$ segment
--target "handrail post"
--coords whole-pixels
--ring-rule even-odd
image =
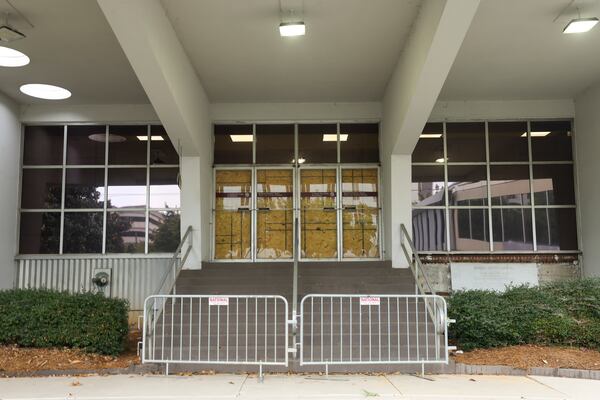
[[[293,282],[292,305],[292,341],[293,349],[297,351],[294,353],[294,357],[297,358],[298,351],[297,346],[297,331],[298,319],[297,310],[298,288],[298,262],[299,242],[299,238],[298,219],[297,215],[294,219],[294,242],[293,255],[294,253],[293,262]]]

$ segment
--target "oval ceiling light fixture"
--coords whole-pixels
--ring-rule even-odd
[[[25,94],[34,97],[49,100],[60,100],[70,98],[72,93],[68,90],[61,87],[47,84],[25,84],[20,87],[20,91]]]
[[[23,53],[17,50],[11,48],[0,46],[0,66],[5,67],[19,67],[27,65],[30,63],[30,58]]]

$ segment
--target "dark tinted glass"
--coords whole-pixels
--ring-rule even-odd
[[[67,164],[72,165],[105,165],[106,138],[106,128],[104,125],[84,126],[67,126]]]
[[[444,179],[444,170],[443,166],[412,166],[412,204],[415,206],[445,206]]]
[[[570,121],[539,121],[531,123],[532,161],[571,161],[573,157],[572,151],[571,134],[571,125]]]
[[[65,205],[65,208],[103,208],[105,195],[104,168],[71,169],[66,169]]]
[[[145,207],[146,203],[146,168],[110,168],[108,171],[108,208],[137,207]]]
[[[150,143],[150,164],[168,164],[175,165],[179,164],[179,156],[174,146],[162,125],[151,125],[151,135],[152,139]]]
[[[63,253],[68,254],[97,253],[101,253],[102,249],[103,219],[103,212],[65,212],[64,217]]]
[[[124,126],[109,126],[109,146],[108,163],[114,165],[145,165],[147,161],[148,131],[146,125],[126,125]]]
[[[302,124],[298,126],[298,141],[299,145],[298,154],[299,161],[304,159],[306,163],[337,163],[337,128],[336,124]]]
[[[150,211],[149,216],[149,243],[148,248],[149,252],[154,253],[171,252],[175,251],[180,241],[180,213],[173,211]]]
[[[481,209],[450,209],[450,240],[451,250],[456,251],[490,251],[489,238],[488,209]]]
[[[575,204],[574,185],[574,180],[573,165],[556,164],[558,165],[533,165],[535,205],[570,205]]]
[[[530,192],[529,169],[529,165],[492,165],[490,168],[490,188],[492,200],[492,205],[525,205],[530,204]]]
[[[294,125],[286,124],[271,124],[267,125],[256,125],[256,163],[261,164],[291,164],[294,158],[294,147],[295,143],[294,134]]]
[[[528,161],[529,157],[528,153],[527,122],[489,122],[488,124],[490,161]]]
[[[471,206],[482,205],[487,205],[487,173],[485,165],[448,165],[448,179],[449,205]]]
[[[412,214],[413,237],[417,251],[446,251],[445,209],[413,209]]]
[[[24,134],[23,165],[62,165],[63,161],[64,126],[26,126]]]
[[[58,209],[61,207],[62,183],[62,171],[59,169],[24,169],[22,172],[22,185],[21,208],[26,209]]]
[[[443,142],[443,123],[427,123],[422,132],[415,148],[412,154],[412,162],[434,162],[439,159],[443,159],[444,155]]]
[[[145,250],[145,212],[141,211],[121,211],[117,212],[107,212],[106,253],[143,253]]]
[[[503,251],[507,250],[516,251],[524,251],[533,250],[532,226],[531,215],[531,208],[503,208],[492,210],[492,223],[494,246],[494,251]]]
[[[550,250],[578,250],[577,240],[576,213],[575,208],[536,208],[535,212],[536,230],[537,247],[539,251]]]
[[[60,235],[60,212],[22,212],[20,215],[20,225],[19,254],[57,254],[59,251]]]
[[[252,125],[214,125],[214,164],[252,164],[253,160],[252,154],[253,152],[253,132]]]
[[[180,189],[177,181],[179,169],[177,168],[151,168],[150,173],[150,208],[180,208]]]
[[[447,152],[448,162],[486,162],[485,131],[485,123],[473,122],[475,123],[446,123],[447,145]]]
[[[353,124],[340,124],[340,161],[346,163],[375,163],[379,162],[379,124],[375,123],[357,123]]]

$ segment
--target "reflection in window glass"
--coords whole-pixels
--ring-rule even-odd
[[[175,165],[179,164],[179,156],[174,146],[166,132],[163,126],[159,125],[151,125],[150,158],[150,164],[164,164]]]
[[[535,208],[536,232],[536,237],[538,250],[577,250],[578,247],[577,242],[576,213],[575,208]]]
[[[527,123],[523,121],[521,122],[488,122],[490,161],[528,161],[529,157],[528,152]]]
[[[412,206],[441,206],[445,205],[444,181],[444,170],[443,166],[412,166]]]
[[[180,208],[180,189],[177,181],[179,169],[177,168],[150,168],[150,208]]]
[[[109,126],[109,144],[108,163],[111,165],[147,165],[148,130],[146,125],[125,125],[123,126]]]
[[[144,253],[145,249],[145,211],[120,211],[118,212],[107,212],[106,253]]]
[[[488,209],[482,208],[480,209],[450,209],[450,249],[456,251],[490,251],[488,216]]]
[[[571,136],[571,125],[570,121],[531,121],[531,127],[532,161],[571,161],[573,158]]]
[[[65,212],[64,217],[63,253],[70,254],[101,253],[102,249],[103,225],[103,212]]]
[[[448,167],[448,181],[449,205],[468,206],[487,205],[487,171],[484,165],[452,165]]]
[[[24,169],[22,173],[22,187],[21,208],[26,209],[60,209],[61,205],[62,185],[62,171],[59,169]]]
[[[533,173],[534,181],[533,181],[535,201],[535,205],[570,205],[575,204],[574,185],[574,174],[572,165],[558,164],[554,165],[533,165]]]
[[[60,212],[21,212],[20,217],[19,254],[57,254],[59,251],[60,237]]]
[[[214,164],[251,164],[253,161],[252,151],[253,145],[253,130],[252,125],[214,125]]]
[[[485,124],[478,122],[470,122],[468,123],[447,123],[446,128],[447,154],[448,162],[486,162]]]
[[[105,196],[104,168],[98,168],[78,169],[71,168],[66,170],[65,203],[65,208],[103,208]]]
[[[490,168],[490,188],[492,200],[492,205],[501,205],[505,206],[516,205],[526,205],[530,204],[530,192],[529,169],[529,165],[492,165]]]
[[[379,145],[378,141],[379,131],[379,125],[376,123],[355,123],[351,124],[340,124],[340,162],[349,163],[375,163],[379,162]]]
[[[146,204],[146,169],[142,168],[110,168],[108,171],[108,208],[140,207],[144,208]]]
[[[446,251],[446,236],[445,209],[413,209],[412,214],[413,240],[418,251]]]
[[[67,165],[105,165],[106,140],[106,126],[102,125],[76,125],[67,127]]]
[[[294,135],[295,129],[293,124],[266,124],[256,126],[256,163],[261,164],[292,164],[294,157],[294,150],[295,142]]]
[[[422,132],[415,148],[412,154],[412,162],[436,162],[436,160],[442,160],[444,156],[443,133],[443,123],[427,123]]]
[[[24,132],[23,165],[63,165],[64,132],[64,126],[26,126]]]
[[[337,124],[300,124],[298,127],[298,154],[299,162],[303,161],[308,164],[317,163],[337,163]]]
[[[148,228],[149,232],[148,243],[148,251],[151,253],[163,253],[174,252],[179,244],[181,232],[180,223],[180,212],[171,210],[161,211],[150,210],[149,213],[149,224]]]
[[[526,251],[533,250],[532,222],[531,217],[531,208],[501,208],[492,210],[492,223],[494,243],[494,250],[499,251]]]

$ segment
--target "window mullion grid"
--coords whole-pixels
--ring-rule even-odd
[[[529,163],[530,195],[530,207],[531,213],[532,231],[533,251],[536,252],[537,250],[537,234],[535,214],[535,193],[533,171],[532,147],[531,132],[531,122],[527,120],[527,128],[528,150]]]
[[[63,131],[63,149],[62,172],[61,199],[60,233],[59,246],[59,254],[63,254],[64,238],[64,229],[65,207],[65,198],[66,176],[66,167],[67,139],[67,125],[65,125]]]
[[[336,173],[337,177],[336,182],[336,214],[337,230],[336,228],[337,236],[337,257],[338,261],[341,261],[343,252],[342,243],[343,238],[342,231],[343,227],[342,220],[342,182],[341,184],[342,176],[342,171],[339,165],[341,156],[340,155],[341,142],[340,139],[340,123],[336,123],[337,149],[337,158],[338,168],[336,168]]]
[[[146,195],[145,218],[145,238],[144,253],[148,255],[148,249],[149,245],[148,241],[149,235],[149,226],[150,188],[150,156],[151,134],[151,126],[147,124],[147,147],[146,176]]]
[[[105,125],[105,149],[104,172],[104,193],[103,216],[103,222],[102,245],[102,255],[107,253],[106,239],[107,235],[107,223],[108,219],[107,215],[108,195],[108,157],[110,138],[109,125]]]
[[[486,156],[486,175],[487,183],[486,185],[487,189],[487,193],[488,225],[488,236],[490,243],[489,247],[491,252],[495,251],[494,250],[493,230],[492,223],[492,214],[491,203],[492,205],[491,196],[491,181],[490,162],[489,129],[488,121],[485,121],[485,134]]]
[[[447,144],[447,135],[446,122],[443,122],[443,132],[442,136],[443,140],[443,150],[444,170],[444,174],[445,208],[446,222],[445,226],[446,242],[446,247],[447,251],[451,251],[450,232],[450,222],[449,199],[449,193],[448,186],[449,188],[448,175],[448,167]]]

